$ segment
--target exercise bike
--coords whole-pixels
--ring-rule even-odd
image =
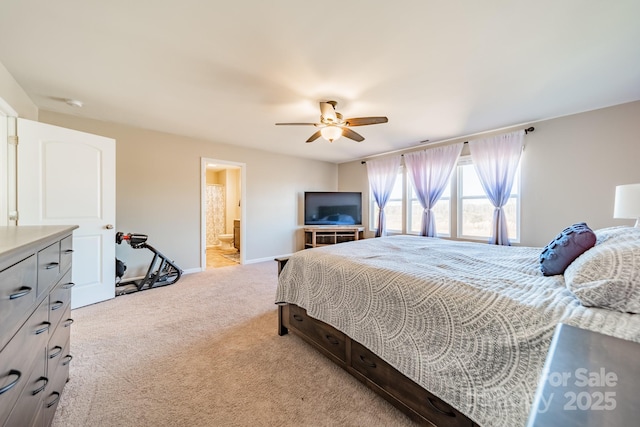
[[[122,295],[144,290],[173,284],[179,280],[182,274],[182,270],[171,260],[158,251],[150,245],[146,243],[148,236],[143,234],[137,234],[116,232],[116,243],[120,245],[122,241],[126,241],[134,249],[147,249],[154,253],[153,258],[148,268],[146,275],[142,279],[134,280],[120,281],[126,269],[126,267],[122,261],[116,259],[116,296]]]

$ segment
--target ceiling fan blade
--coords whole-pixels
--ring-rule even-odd
[[[328,101],[326,102],[320,102],[321,118],[329,122],[333,122],[333,123],[337,122],[337,117],[335,109],[336,101]]]
[[[359,126],[377,124],[384,123],[388,123],[388,118],[383,116],[378,117],[367,117],[353,118],[345,119],[345,124],[348,126]]]
[[[275,125],[308,125],[317,126],[317,123],[275,123]]]
[[[357,142],[360,142],[364,140],[364,137],[349,128],[343,127],[343,133],[342,135],[347,138],[351,139]]]
[[[317,131],[310,137],[309,138],[306,142],[307,143],[313,142],[321,136],[321,131]]]

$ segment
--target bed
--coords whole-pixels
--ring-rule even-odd
[[[433,425],[525,426],[554,330],[560,322],[640,343],[640,291],[640,229],[614,227],[596,231],[598,242],[571,263],[563,274],[544,276],[539,268],[542,248],[498,246],[405,235],[362,240],[297,252],[287,259],[281,259],[276,300],[279,305],[279,334],[293,331],[419,422]]]

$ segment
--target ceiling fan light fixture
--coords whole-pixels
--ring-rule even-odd
[[[322,136],[327,141],[332,142],[343,136],[353,141],[360,142],[364,140],[363,136],[351,129],[351,127],[387,123],[388,121],[387,117],[381,116],[345,118],[339,112],[335,111],[336,101],[327,101],[325,102],[320,102],[320,110],[321,112],[320,121],[315,123],[276,123],[276,125],[309,125],[314,126],[319,129],[310,136],[305,142],[308,143],[315,141]]]
[[[342,128],[335,126],[330,125],[325,127],[321,129],[321,133],[322,137],[330,142],[332,142],[338,139],[342,136],[343,131]]]

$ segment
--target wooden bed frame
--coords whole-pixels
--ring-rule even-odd
[[[293,304],[287,304],[278,306],[278,333],[281,337],[290,331],[311,345],[327,357],[406,414],[413,420],[422,425],[437,427],[449,426],[462,427],[479,427],[473,421],[401,373],[362,345],[331,326],[307,315],[306,310]],[[278,258],[278,276],[289,258]]]

